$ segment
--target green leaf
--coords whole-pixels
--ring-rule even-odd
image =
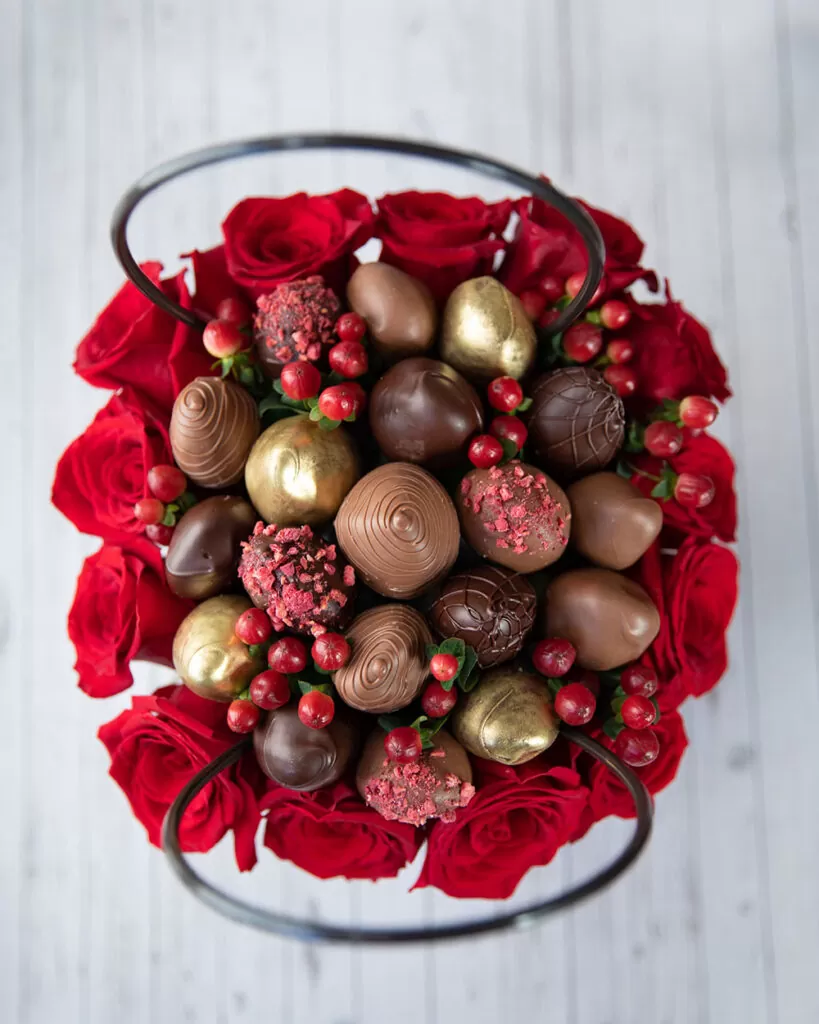
[[[320,414],[320,417],[318,421],[320,429],[327,431],[331,431],[334,430],[340,426],[341,421],[330,419]],[[312,417],[312,411],[311,413],[311,419]]]
[[[265,658],[268,647],[269,649],[269,644],[254,644],[248,646],[248,652],[251,658],[255,660],[261,660]]]
[[[311,692],[314,688],[313,684],[309,680],[298,679],[297,682],[298,687],[302,695],[305,695]]]
[[[197,503],[197,498],[192,492],[185,490],[176,500],[176,502],[180,511],[184,513]]]
[[[641,452],[644,448],[644,427],[637,421],[632,421],[629,423],[624,450],[632,453]]]
[[[176,506],[167,506],[165,512],[161,521],[161,525],[168,526],[176,526]]]
[[[221,361],[222,365],[222,370],[221,375],[222,379],[227,378],[231,371],[233,363],[233,357],[227,357]]]
[[[611,700],[611,708],[615,716],[619,716],[623,705],[627,698],[624,694],[622,697],[618,696]]]
[[[658,483],[656,483],[651,492],[651,496],[665,501],[673,495],[677,477],[667,464],[665,464]]]
[[[451,691],[456,682],[458,678],[457,673],[452,679],[445,681],[438,681],[440,686],[447,692]]]
[[[610,718],[604,723],[602,728],[604,733],[612,740],[616,738],[620,731],[622,731],[623,725],[612,718]]]
[[[656,725],[660,721],[661,713],[656,697],[651,697],[650,699],[655,709],[655,717],[651,725]]]
[[[553,697],[555,697],[564,684],[562,680],[550,677],[547,680],[547,686]]]
[[[633,474],[633,469],[627,461],[620,459],[616,466],[616,471],[617,475],[625,479],[630,480]]]
[[[404,718],[396,714],[380,715],[377,720],[380,727],[386,732],[390,732],[394,729],[402,727],[406,724]]]
[[[518,449],[514,442],[507,438],[501,438],[500,441],[504,454],[504,462],[515,458],[518,454]]]
[[[320,423],[322,419],[324,419],[323,415],[320,411],[317,406],[310,408],[309,418],[311,421]]]
[[[585,316],[585,320],[590,323],[598,326],[602,324],[601,316],[599,312],[594,310],[592,311],[588,311]]]
[[[459,638],[446,638],[439,646],[438,653],[445,654],[451,654],[460,660],[465,657],[466,646],[464,641]]]
[[[286,411],[290,412],[299,411],[303,411],[303,403],[288,399],[280,398],[277,394],[273,393],[263,398],[259,405],[259,412],[261,416],[270,411]]]
[[[332,371],[327,377],[328,385],[329,386],[340,384],[346,382],[346,378],[344,377],[336,371]]]
[[[411,722],[410,727],[420,732],[421,730],[422,723],[428,721],[428,716],[421,714],[416,719]]]
[[[354,412],[348,416],[344,418],[344,422],[355,422],[357,414]]]
[[[531,397],[525,397],[514,411],[516,413],[521,413],[527,411],[531,407],[533,400]]]
[[[250,692],[248,687],[240,693],[236,699],[243,700],[250,700]]]
[[[311,410],[318,407],[318,396],[312,396],[306,400],[307,406]]]
[[[431,720],[428,725],[424,725],[420,730],[422,742],[422,748],[425,750],[432,748],[434,744],[433,740],[436,734],[440,731],[451,715],[451,711],[445,715],[439,718]]]
[[[282,385],[280,379],[273,380],[273,388],[276,393],[281,396],[286,396]]]
[[[332,670],[328,670],[321,667],[317,664],[314,664],[315,671],[319,674],[323,676],[329,676],[332,674]]]
[[[621,673],[617,670],[609,670],[598,673],[598,675],[600,680],[604,685],[614,687],[619,687]]]
[[[256,379],[254,368],[249,366],[241,366],[238,371],[238,377],[241,384],[248,386],[252,385]]]
[[[622,686],[618,684],[612,694],[612,699],[625,698],[627,695]]]
[[[434,644],[427,644],[425,648],[425,655],[428,662],[439,652],[438,646]]]
[[[477,667],[478,657],[474,649],[469,645],[465,645],[465,651],[463,661],[457,678],[458,684],[462,689]]]
[[[297,683],[302,695],[304,695],[314,691],[318,691],[328,695],[332,693],[332,686],[328,683],[324,684],[320,683],[317,684],[305,679],[299,678]]]
[[[478,684],[480,680],[480,672],[476,665],[469,674],[464,673],[459,679],[459,683],[458,684],[463,693],[470,693]]]

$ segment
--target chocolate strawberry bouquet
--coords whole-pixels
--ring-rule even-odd
[[[331,195],[244,200],[226,217],[221,245],[192,255],[193,293],[185,271],[166,279],[156,262],[142,268],[163,293],[207,322],[203,332],[179,321],[126,283],[78,347],[75,371],[113,396],[56,467],[53,502],[80,530],[103,539],[83,567],[68,622],[81,689],[93,697],[109,697],[132,685],[130,662],[142,658],[174,666],[176,682],[140,697],[100,730],[114,776],[155,844],[167,809],[185,783],[219,754],[244,741],[244,755],[195,799],[181,825],[182,848],[205,852],[230,831],[242,871],[255,865],[259,842],[318,877],[385,878],[422,856],[418,886],[433,885],[453,896],[507,898],[530,867],[544,864],[602,817],[634,813],[623,785],[563,734],[564,723],[603,741],[656,792],[673,780],[687,742],[678,706],[712,688],[727,668],[725,634],[736,601],[735,506],[732,457],[708,431],[730,391],[707,330],[670,296],[639,302],[631,290],[638,280],[657,292],[656,275],[641,266],[642,244],[628,224],[587,206],[608,247],[604,278],[583,318],[558,335],[549,326],[586,279],[585,252],[573,228],[539,198],[498,203],[411,192],[369,200],[347,189]],[[360,264],[354,253],[373,236],[383,242],[379,260]]]

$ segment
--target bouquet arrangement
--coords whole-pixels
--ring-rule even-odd
[[[244,756],[194,799],[180,830],[184,850],[208,851],[230,831],[241,871],[255,866],[259,843],[318,877],[381,878],[424,856],[419,880],[456,897],[507,898],[530,867],[544,864],[602,817],[631,813],[622,784],[560,734],[564,722],[603,740],[657,793],[674,778],[687,742],[679,706],[713,688],[726,669],[726,631],[736,600],[734,467],[730,453],[706,431],[731,392],[707,330],[665,289],[651,302],[638,302],[630,288],[639,281],[660,292],[656,274],[640,265],[644,245],[629,224],[587,205],[607,245],[604,277],[584,318],[556,336],[548,325],[584,283],[587,258],[575,230],[539,198],[498,202],[411,191],[370,200],[348,189],[328,195],[244,199],[227,215],[218,247],[185,254],[192,271],[165,278],[159,262],[141,268],[164,293],[208,322],[203,333],[159,309],[128,282],[78,345],[74,370],[112,395],[58,462],[53,503],[78,529],[103,541],[83,566],[68,621],[82,691],[102,699],[132,686],[131,661],[142,658],[173,665],[180,681],[132,698],[132,706],[100,729],[114,777],[155,845],[167,808],[190,777],[246,734],[253,734]],[[379,261],[359,264],[355,252],[373,236],[382,242]]]

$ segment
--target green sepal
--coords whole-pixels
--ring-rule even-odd
[[[358,415],[354,412],[348,416],[344,418],[344,422],[355,422]]]
[[[652,412],[650,416],[650,421],[667,421],[682,425],[679,417],[679,401],[674,399],[666,398],[659,407]]]
[[[249,687],[244,690],[234,699],[241,700],[250,700],[250,694]]]
[[[401,716],[394,714],[386,714],[378,717],[378,724],[384,731],[388,733],[397,728],[404,727],[406,723]]]
[[[229,376],[233,367],[235,357],[231,356],[218,361],[222,365],[221,376],[223,379]]]
[[[330,676],[333,670],[322,669],[319,665],[314,662],[313,667],[317,673],[323,676]]]
[[[501,438],[500,441],[504,454],[502,462],[505,463],[514,458],[518,455],[518,449],[514,442],[507,438]]]
[[[319,422],[325,418],[317,406],[315,406],[310,409],[309,416],[310,420],[314,422]]]
[[[419,730],[422,741],[422,749],[425,750],[431,749],[434,745],[433,738],[442,728],[451,715],[451,711],[447,714],[436,719],[429,720],[429,724],[424,726]]]
[[[170,527],[175,526],[177,520],[176,513],[178,510],[178,506],[174,503],[166,505],[164,514],[160,522],[162,525]]]
[[[617,475],[627,480],[631,480],[634,471],[630,464],[625,460],[622,459],[617,461],[616,470]]]
[[[319,413],[318,424],[321,430],[330,431],[334,430],[340,426],[341,421],[331,419]],[[314,417],[311,411],[311,419]]]
[[[531,407],[533,400],[532,398],[527,396],[521,402],[514,411],[515,415],[526,411]]]
[[[593,310],[589,311],[585,314],[585,320],[590,323],[599,326],[602,324],[602,319],[600,313],[597,311]]]
[[[546,680],[548,689],[554,699],[565,683],[560,679],[549,677]]]
[[[323,683],[316,684],[304,679],[300,678],[297,681],[298,687],[302,695],[305,695],[316,690],[325,694],[331,695],[332,690],[330,683],[322,684]]]
[[[612,711],[619,722],[622,721],[621,712],[622,707],[628,697],[624,696],[617,696],[612,699],[610,703]]]
[[[270,642],[269,641],[259,644],[248,645],[248,652],[251,658],[255,660],[266,660],[267,651],[269,650]]]
[[[422,723],[428,721],[428,715],[422,714],[415,718],[410,724],[410,728],[414,729],[420,733],[421,729]]]
[[[661,712],[656,697],[651,697],[650,700],[655,709],[655,717],[651,725],[656,725],[660,721],[661,717]]]

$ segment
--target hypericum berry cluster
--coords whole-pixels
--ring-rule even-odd
[[[489,433],[477,435],[472,439],[467,452],[469,460],[478,468],[489,468],[517,455],[525,444],[528,434],[527,428],[516,414],[526,411],[531,404],[531,399],[525,397],[521,385],[513,377],[503,376],[491,381],[487,388],[487,400],[489,405],[501,414],[493,419],[489,426]]]
[[[659,711],[653,699],[658,687],[658,678],[651,666],[635,663],[624,668],[619,675],[619,684],[613,692],[610,702],[612,717],[604,724],[604,729],[614,740],[614,752],[631,767],[645,767],[657,758],[660,748],[659,740],[655,732],[650,728],[659,719]]]
[[[666,460],[675,456],[684,448],[686,437],[683,427],[691,433],[697,433],[714,422],[718,413],[717,405],[705,396],[687,396],[679,402],[668,399],[650,415],[647,425],[632,423],[629,434],[629,450],[638,451],[644,448],[650,455]],[[668,465],[664,465],[660,476],[651,476],[656,483],[651,496],[665,499],[672,496],[681,505],[693,508],[703,508],[712,502],[715,496],[715,484],[709,476],[686,473],[676,474]],[[641,470],[635,470],[641,475],[649,476]]]
[[[251,345],[251,310],[238,298],[226,298],[218,304],[216,317],[207,323],[203,332],[203,344],[206,351],[216,359],[212,367],[220,369],[222,378],[231,375],[244,385],[252,387],[259,379],[259,372]]]
[[[187,489],[187,478],[175,465],[160,464],[151,468],[147,476],[147,486],[152,495],[136,502],[134,506],[134,517],[145,526],[146,536],[157,544],[165,545],[169,544],[179,517],[197,501]]]
[[[574,673],[572,678],[565,678],[573,668],[576,657],[576,649],[567,639],[554,637],[541,640],[532,651],[532,661],[536,671],[547,677],[550,690],[553,694],[555,714],[566,724],[572,726],[583,726],[590,722],[596,710],[596,690],[598,685],[593,673]]]
[[[285,636],[273,643],[267,651],[268,669],[254,676],[247,691],[228,706],[227,724],[236,733],[249,733],[257,726],[262,710],[273,711],[289,703],[292,693],[301,691],[297,714],[304,725],[317,730],[326,727],[334,719],[335,705],[329,683],[298,678],[303,673],[310,677],[307,646],[297,637]],[[349,659],[351,651],[347,640],[340,634],[324,633],[314,641],[310,653],[313,663],[313,679],[320,680],[320,676],[342,668]],[[250,647],[259,647],[269,641],[273,630],[270,619],[262,609],[250,608],[239,617],[234,628],[235,636]]]

